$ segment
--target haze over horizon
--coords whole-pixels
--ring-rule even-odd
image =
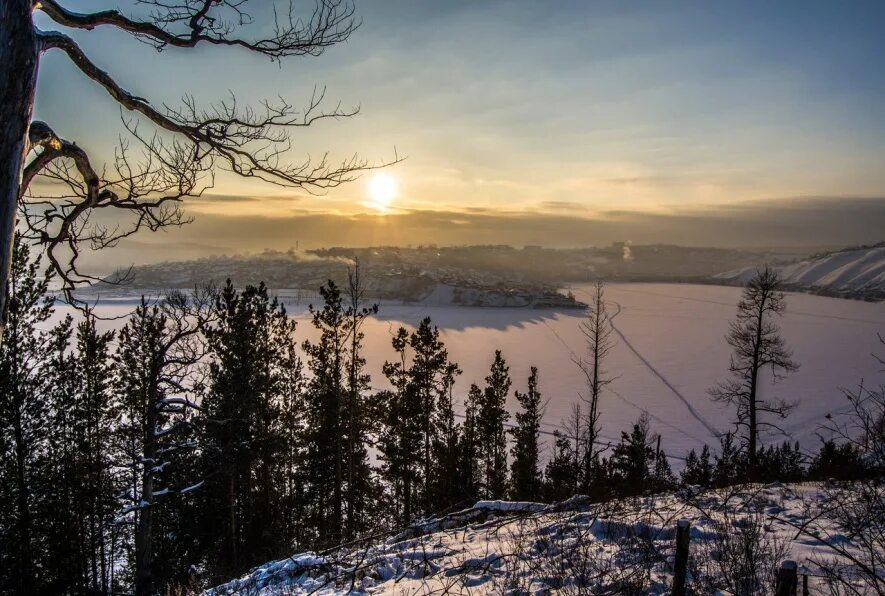
[[[308,102],[314,87],[325,88],[328,108],[360,106],[358,117],[319,122],[296,137],[291,160],[328,151],[333,162],[356,153],[379,164],[397,154],[408,159],[385,170],[380,185],[375,172],[319,197],[221,173],[202,197],[184,203],[195,223],[160,235],[142,234],[91,260],[109,265],[272,248],[432,243],[573,246],[606,244],[615,240],[737,247],[845,245],[880,241],[885,227],[885,73],[874,61],[885,52],[881,30],[885,9],[880,3],[854,3],[848,8],[825,3],[740,4],[676,3],[666,11],[635,3],[450,2],[436,5],[394,0],[357,5],[362,25],[348,41],[318,57],[274,63],[231,48],[156,51],[112,28],[70,33],[133,93],[176,106],[186,93],[207,104],[233,93],[245,104],[280,95],[300,106]],[[122,128],[111,99],[67,65],[65,56],[48,54],[42,68],[36,117],[61,124],[59,132],[106,161]],[[253,33],[271,22],[258,6]],[[138,16],[139,5],[123,0],[120,9]],[[116,48],[112,55],[96,51],[106,43]],[[104,5],[88,0],[82,10]]]

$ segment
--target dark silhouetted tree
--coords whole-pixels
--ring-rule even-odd
[[[507,441],[505,427],[510,416],[506,409],[506,401],[511,385],[509,370],[500,350],[496,350],[493,362],[483,390],[477,413],[478,444],[481,469],[480,477],[485,498],[497,499],[504,498],[507,488]]]
[[[714,471],[710,451],[708,446],[704,445],[699,456],[693,448],[688,454],[686,458],[685,466],[680,475],[681,482],[685,485],[696,485],[704,487],[711,487],[713,483],[713,473]]]
[[[514,438],[514,444],[511,451],[513,457],[511,467],[511,483],[510,496],[515,500],[539,500],[543,497],[542,493],[543,485],[539,464],[540,446],[540,428],[544,413],[544,407],[538,387],[538,372],[536,367],[531,367],[531,371],[527,384],[527,391],[523,393],[516,391],[515,396],[522,409],[516,415],[516,427],[510,431]]]
[[[589,315],[579,325],[585,344],[585,354],[572,357],[585,378],[586,390],[579,395],[586,406],[586,410],[579,433],[583,444],[580,455],[581,490],[588,494],[594,490],[594,485],[598,484],[596,476],[601,472],[599,464],[599,438],[600,400],[603,390],[611,381],[605,368],[605,362],[614,344],[613,332],[605,304],[603,282],[597,280],[592,291]]]
[[[211,576],[218,579],[236,574],[258,563],[287,552],[282,533],[284,512],[280,510],[285,484],[278,481],[286,446],[279,423],[284,385],[289,380],[287,359],[294,336],[295,324],[275,298],[270,298],[264,285],[248,286],[240,293],[228,282],[217,296],[214,309],[215,320],[204,329],[211,356],[207,391],[201,403],[204,420],[202,447],[206,465],[205,498],[205,525],[212,548],[210,552]],[[343,369],[339,365],[335,399],[340,404]],[[333,433],[334,440],[339,443],[342,437]],[[340,445],[336,455],[342,456]],[[340,487],[335,496],[341,498]]]
[[[566,499],[574,495],[577,489],[576,480],[578,476],[578,470],[575,464],[576,459],[574,451],[573,440],[558,430],[554,432],[554,452],[546,467],[544,475],[545,499],[551,502],[558,502]]]
[[[759,436],[760,428],[778,426],[764,415],[785,418],[794,405],[781,400],[764,399],[760,391],[761,373],[767,368],[776,380],[799,368],[786,344],[775,319],[786,311],[785,298],[777,272],[767,266],[757,272],[747,285],[737,306],[737,317],[731,324],[726,340],[733,350],[729,368],[732,377],[709,391],[715,401],[726,403],[736,408],[736,426],[741,429],[748,459],[749,473],[754,474],[757,465]]]
[[[206,294],[185,295],[174,291],[159,303],[150,304],[144,297],[120,332],[116,357],[119,416],[116,432],[117,447],[125,463],[127,503],[119,517],[132,525],[132,560],[135,594],[152,595],[181,571],[175,559],[166,560],[162,555],[178,551],[157,528],[165,526],[160,516],[173,516],[178,497],[190,498],[190,493],[202,486],[202,477],[185,468],[195,456],[196,438],[192,424],[195,413],[200,409],[195,398],[200,389],[194,386],[194,367],[204,354],[204,347],[200,333],[209,303]],[[185,541],[183,534],[174,539]],[[183,478],[184,473],[195,475]]]
[[[49,279],[41,274],[40,258],[31,260],[29,246],[16,234],[13,252],[11,276],[4,289],[7,307],[7,340],[0,345],[0,432],[4,447],[2,478],[6,500],[2,509],[7,533],[2,547],[4,560],[10,563],[5,572],[6,589],[17,594],[33,594],[38,588],[37,570],[38,542],[34,525],[34,512],[40,495],[39,488],[44,463],[42,458],[49,430],[49,405],[44,398],[44,365],[49,359],[53,343],[46,327],[52,314],[52,298],[46,295]]]

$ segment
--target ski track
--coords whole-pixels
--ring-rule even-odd
[[[693,407],[688,399],[636,349],[623,332],[614,324],[614,319],[620,314],[622,309],[620,304],[612,302],[618,309],[616,313],[608,318],[613,331],[615,331],[627,347],[684,405],[690,414],[700,423],[706,428],[713,438],[721,437],[722,433],[713,426]],[[577,291],[589,296],[587,290],[577,289]]]
[[[637,410],[644,413],[657,422],[690,438],[702,444],[706,442],[705,441],[679,427],[667,422],[624,396],[610,387],[605,390],[614,395],[623,402]],[[577,354],[555,329],[542,319],[541,321],[556,338],[569,352],[573,358],[578,358]],[[668,455],[672,459],[684,460],[686,458]]]

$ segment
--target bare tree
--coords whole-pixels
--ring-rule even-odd
[[[784,419],[796,404],[783,401],[763,399],[759,394],[759,374],[766,368],[770,369],[775,380],[780,380],[785,374],[798,370],[799,364],[794,361],[774,318],[782,315],[786,309],[785,295],[781,289],[781,282],[776,271],[767,266],[757,272],[747,285],[737,306],[737,317],[731,322],[726,341],[733,349],[729,369],[732,377],[709,390],[712,400],[726,403],[736,408],[736,427],[746,429],[744,437],[751,474],[756,468],[758,435],[761,427],[777,427],[775,423],[760,419],[760,414],[770,414]]]
[[[583,356],[573,356],[573,360],[585,377],[586,393],[580,395],[581,400],[588,405],[583,436],[586,446],[581,464],[585,488],[592,482],[593,470],[598,453],[596,446],[599,438],[600,398],[602,391],[612,381],[604,367],[604,362],[614,345],[613,333],[604,298],[604,283],[597,280],[591,297],[590,314],[580,323],[580,329],[585,339],[586,351]]]
[[[142,229],[155,230],[188,222],[178,207],[185,197],[197,195],[212,184],[212,170],[217,166],[241,176],[317,193],[353,179],[357,172],[374,167],[355,156],[333,164],[326,155],[315,161],[309,157],[289,163],[286,154],[292,145],[290,131],[322,120],[352,116],[358,109],[322,109],[324,93],[315,91],[307,105],[300,109],[284,99],[262,102],[260,108],[239,105],[235,96],[208,107],[199,107],[194,99],[187,96],[179,107],[158,106],[125,90],[114,76],[98,67],[73,38],[63,32],[37,29],[33,15],[38,12],[60,26],[86,31],[104,27],[120,29],[161,51],[170,48],[188,49],[206,45],[238,47],[277,60],[294,56],[319,55],[328,47],[346,40],[359,25],[349,0],[317,0],[312,13],[300,15],[291,3],[288,10],[276,10],[271,34],[253,39],[241,35],[243,28],[253,23],[247,0],[140,0],[136,3],[147,8],[148,16],[133,19],[114,9],[87,13],[72,11],[57,0],[3,0],[3,26],[0,30],[0,288],[7,284],[17,211],[22,217],[25,237],[42,245],[68,293],[78,284],[96,280],[78,270],[77,258],[83,248],[98,249],[115,245],[119,240]],[[129,117],[123,120],[143,155],[136,158],[123,140],[111,167],[100,173],[82,148],[58,135],[49,124],[32,121],[38,69],[43,55],[54,50],[65,54],[80,72],[110,95]],[[118,226],[99,223],[90,217],[99,209],[108,209],[125,222]],[[36,177],[43,176],[54,194],[41,196],[31,188]],[[0,314],[4,313],[4,300],[0,292]]]
[[[866,465],[873,470],[885,470],[885,384],[867,383],[862,379],[857,389],[842,389],[850,405],[843,411],[827,415],[821,430],[835,439],[852,445],[864,456]],[[878,362],[885,364],[881,357],[872,355]],[[879,341],[885,346],[885,339],[880,334]]]

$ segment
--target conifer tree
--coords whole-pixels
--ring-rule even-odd
[[[163,517],[172,517],[175,496],[185,500],[203,485],[201,476],[182,477],[184,467],[192,458],[196,446],[192,422],[198,406],[195,400],[197,391],[192,377],[193,367],[202,357],[204,350],[200,334],[208,299],[205,295],[186,296],[180,293],[171,293],[159,303],[151,303],[144,298],[119,333],[117,352],[116,388],[118,407],[116,446],[124,461],[127,504],[120,513],[120,519],[128,521],[132,530],[130,559],[134,574],[134,592],[140,596],[152,594],[174,577],[181,577],[181,560],[164,557],[171,552],[180,552],[177,544],[170,544],[156,528],[164,526]],[[186,533],[182,532],[172,540],[184,542]],[[157,559],[167,561],[163,566],[154,564]]]
[[[68,316],[52,330],[49,354],[46,364],[46,387],[44,395],[49,407],[49,438],[46,448],[47,473],[53,480],[45,493],[46,497],[38,515],[44,517],[43,529],[46,535],[47,555],[56,562],[44,575],[50,590],[61,591],[65,589],[82,592],[92,589],[92,583],[89,578],[89,569],[84,511],[85,503],[79,498],[82,486],[80,441],[76,431],[82,419],[78,408],[80,384],[77,373],[77,355],[71,348],[73,329],[73,318]],[[70,515],[58,516],[59,508],[70,509]]]
[[[482,490],[482,483],[481,444],[482,436],[480,424],[480,411],[483,400],[483,391],[475,384],[471,384],[465,403],[465,418],[459,451],[460,484],[463,488],[465,500],[474,501],[481,497]]]
[[[2,548],[2,559],[12,563],[6,568],[5,589],[20,594],[33,594],[38,588],[37,570],[39,542],[36,535],[34,513],[40,494],[38,487],[45,462],[41,461],[49,429],[48,405],[43,396],[45,388],[43,366],[48,358],[51,345],[50,334],[45,328],[52,314],[52,298],[46,295],[49,279],[41,274],[40,259],[31,260],[29,246],[17,235],[15,239],[10,280],[6,289],[6,337],[0,348],[0,433],[3,437],[2,482],[7,487],[3,513],[8,516],[5,524],[8,528]]]
[[[704,445],[699,456],[695,450],[693,449],[688,453],[684,469],[680,474],[680,480],[683,485],[695,485],[705,487],[711,487],[713,482],[713,467],[710,454],[709,447]]]
[[[410,382],[408,361],[409,333],[401,326],[392,339],[392,345],[398,360],[383,363],[383,373],[393,387],[391,391],[382,392],[377,396],[381,406],[381,426],[379,446],[383,463],[383,474],[392,490],[394,516],[401,527],[412,523],[414,516],[414,498],[421,458],[421,434],[419,405],[412,393],[414,385]]]
[[[347,360],[347,390],[344,396],[343,412],[345,429],[346,471],[344,499],[346,503],[345,522],[343,540],[349,541],[368,528],[378,493],[368,454],[369,434],[372,421],[367,399],[371,378],[365,371],[366,360],[362,353],[364,335],[362,328],[365,320],[378,312],[378,305],[365,306],[365,289],[359,260],[355,259],[353,267],[349,268],[345,311],[346,321],[345,326],[348,337]]]
[[[109,592],[111,588],[111,567],[118,554],[113,552],[111,532],[117,529],[112,525],[117,504],[115,498],[120,486],[113,472],[114,460],[110,448],[114,426],[114,400],[110,354],[110,344],[114,336],[113,332],[98,332],[93,312],[87,310],[84,320],[76,326],[76,355],[74,363],[74,373],[77,384],[74,403],[58,403],[57,407],[70,409],[73,417],[73,434],[76,450],[78,489],[72,496],[80,511],[82,534],[79,539],[86,543],[89,587],[94,593]]]
[[[495,350],[495,357],[490,369],[477,414],[478,442],[480,456],[482,487],[485,498],[496,499],[505,498],[508,483],[507,472],[507,444],[505,426],[510,417],[505,407],[511,384],[509,369],[500,350]]]
[[[713,474],[713,482],[714,486],[719,487],[729,486],[738,482],[746,480],[746,457],[734,443],[734,435],[731,433],[727,433],[720,438],[720,449],[718,454],[715,458],[715,464]]]
[[[544,477],[545,483],[545,499],[550,502],[558,502],[573,496],[576,492],[577,468],[575,464],[576,459],[572,439],[557,429],[554,433],[554,452],[545,469]]]
[[[431,498],[431,502],[436,504],[437,509],[447,509],[464,502],[467,495],[461,482],[460,456],[462,441],[462,427],[455,422],[454,398],[453,394],[456,377],[462,373],[457,363],[448,362],[443,373],[433,421],[433,448],[431,477],[429,482]]]
[[[211,357],[207,390],[201,406],[205,420],[202,445],[206,466],[207,527],[214,556],[212,574],[218,578],[234,575],[258,563],[283,554],[289,545],[284,544],[280,532],[283,513],[280,509],[282,484],[278,483],[277,476],[285,448],[278,424],[286,358],[290,351],[287,347],[294,339],[295,322],[288,317],[276,298],[271,298],[265,285],[249,286],[239,293],[229,280],[215,299],[214,320],[206,326],[205,333]]]
[[[649,428],[648,418],[644,413],[634,425],[630,433],[622,432],[620,441],[614,448],[609,463],[610,471],[614,488],[620,496],[629,496],[643,494],[653,488],[655,478],[654,469],[658,452],[652,445],[652,439]]]
[[[423,319],[416,330],[410,336],[409,342],[413,355],[412,361],[408,374],[410,389],[410,398],[416,400],[416,406],[419,416],[421,439],[421,462],[420,466],[422,513],[429,513],[433,510],[431,485],[433,474],[432,450],[435,432],[434,423],[439,398],[444,391],[443,380],[448,362],[448,354],[439,338],[439,332],[428,317]]]
[[[542,499],[542,481],[539,467],[540,439],[540,427],[544,412],[544,407],[538,387],[538,369],[533,366],[528,380],[526,393],[514,392],[522,410],[515,415],[517,425],[511,432],[514,438],[514,444],[511,451],[513,458],[511,466],[511,485],[510,494],[512,499],[520,501],[533,501]]]
[[[345,512],[346,428],[343,415],[347,392],[347,378],[348,317],[339,288],[332,280],[319,290],[324,302],[321,308],[311,307],[312,323],[320,334],[318,341],[304,341],[303,349],[307,356],[307,364],[310,374],[305,396],[305,435],[306,449],[305,473],[309,481],[307,498],[309,510],[308,524],[316,530],[315,544],[326,547],[340,543],[343,537]]]

